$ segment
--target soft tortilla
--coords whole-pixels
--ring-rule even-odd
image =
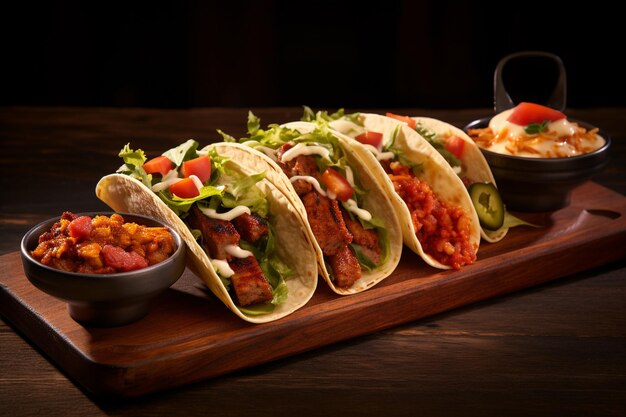
[[[481,235],[479,220],[471,202],[468,192],[460,179],[441,155],[423,138],[414,130],[398,120],[376,114],[362,113],[358,116],[366,130],[382,133],[384,138],[391,137],[397,129],[394,147],[403,151],[405,157],[414,162],[422,165],[420,179],[428,184],[439,199],[452,206],[460,206],[470,217],[472,223],[470,241],[478,251]],[[382,189],[390,190],[396,211],[401,222],[404,243],[427,263],[435,268],[444,269],[450,269],[450,267],[441,263],[425,252],[417,238],[409,210],[406,204],[395,191],[391,180],[381,167],[379,162],[368,149],[362,146],[355,140],[351,138],[352,148],[366,164],[367,168],[376,175],[379,182],[386,185]],[[349,131],[352,124],[340,119],[329,123],[330,127],[352,137],[356,132]]]
[[[278,255],[295,271],[295,275],[286,280],[288,291],[288,298],[270,313],[259,315],[249,315],[239,309],[217,274],[207,254],[197,242],[186,224],[153,192],[141,182],[129,176],[121,174],[112,174],[101,178],[96,187],[96,196],[116,211],[134,213],[150,216],[167,223],[178,231],[187,245],[188,266],[228,308],[241,318],[252,323],[261,323],[273,321],[288,315],[305,305],[312,297],[317,286],[316,253],[309,236],[304,230],[306,226],[296,209],[282,191],[266,178],[257,183],[268,198],[270,215],[274,226]],[[233,159],[227,162],[229,169],[248,174],[272,170],[261,159],[251,165],[243,165],[239,162],[249,159],[241,156],[242,151],[234,148],[230,153]],[[225,149],[226,144],[218,149]]]
[[[289,179],[278,165],[268,156],[244,144],[229,144],[229,149],[224,148],[221,144],[216,145],[219,153],[228,156],[230,151],[235,158],[235,150],[239,148],[246,148],[248,153],[236,152],[239,157],[246,158],[242,163],[254,165],[260,160],[272,165],[273,169],[266,172],[266,178],[274,183],[286,193],[304,221],[306,232],[314,243],[317,256],[319,273],[335,293],[342,295],[356,294],[374,286],[392,274],[399,263],[402,251],[402,234],[399,220],[396,215],[388,192],[383,189],[386,185],[379,182],[376,175],[366,168],[364,163],[354,152],[349,139],[337,134],[339,141],[350,164],[353,168],[354,175],[358,177],[364,189],[369,191],[363,201],[363,207],[379,218],[383,219],[387,231],[386,236],[389,241],[389,255],[386,263],[371,271],[362,271],[362,276],[351,287],[346,289],[335,286],[324,261],[324,256],[315,238],[307,219],[306,210]],[[302,133],[308,133],[316,128],[315,124],[307,122],[292,122],[282,126],[297,130]]]
[[[412,119],[427,129],[434,132],[439,136],[455,135],[465,142],[462,161],[462,169],[465,176],[471,179],[475,182],[488,182],[497,186],[489,165],[476,143],[462,130],[448,123],[437,119],[425,117],[412,117]],[[508,227],[503,227],[494,231],[481,228],[481,235],[484,240],[488,242],[497,242],[504,238],[508,231]]]

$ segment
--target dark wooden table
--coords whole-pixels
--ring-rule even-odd
[[[473,305],[188,386],[135,399],[102,401],[82,391],[40,351],[4,320],[0,320],[0,415],[243,415],[266,416],[295,415],[576,416],[625,416],[626,408],[626,258],[607,265]],[[217,128],[237,136],[244,135],[248,109],[202,109],[180,110],[51,108],[1,108],[0,113],[0,179],[2,186],[0,201],[0,255],[17,251],[20,239],[31,226],[68,208],[76,212],[107,209],[94,195],[95,182],[120,165],[117,152],[127,141],[153,155],[192,137],[203,143],[219,140]],[[595,181],[619,193],[626,194],[626,109],[571,109],[568,115],[602,127],[613,137],[612,163]],[[433,111],[421,109],[394,109],[399,113],[428,115],[460,125],[489,114],[489,110]],[[252,108],[264,123],[293,121],[301,116],[300,108]]]

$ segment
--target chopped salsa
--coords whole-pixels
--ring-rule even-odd
[[[39,237],[38,245],[32,252],[33,257],[45,265],[61,270],[71,272],[97,274],[107,274],[132,271],[156,264],[166,259],[175,252],[176,248],[172,234],[167,227],[151,227],[125,221],[122,215],[116,213],[109,216],[97,215],[92,218],[88,216],[78,216],[70,212],[64,212],[50,230]]]
[[[409,167],[398,162],[382,161],[385,169],[394,186],[395,190],[406,204],[409,210],[416,235],[424,251],[442,264],[458,269],[465,265],[472,264],[476,258],[476,247],[471,242],[471,218],[462,208],[450,206],[444,202],[438,199],[430,186],[415,176]]]

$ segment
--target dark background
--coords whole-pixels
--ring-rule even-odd
[[[481,2],[408,1],[360,2],[318,1],[303,2],[276,0],[250,1],[223,1],[145,2],[23,2],[10,7],[1,6],[2,72],[0,105],[93,106],[182,108],[216,106],[256,107],[309,105],[315,108],[362,107],[418,107],[439,108],[488,107],[493,105],[493,73],[498,60],[509,53],[525,50],[542,50],[560,55],[567,69],[568,107],[626,106],[622,61],[625,49],[624,18],[610,5],[599,2],[561,5],[532,1],[489,4]],[[533,94],[551,89],[551,74],[524,77],[520,91],[520,99],[534,99]]]

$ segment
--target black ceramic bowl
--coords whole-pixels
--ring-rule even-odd
[[[593,152],[582,155],[564,158],[537,158],[513,156],[493,152],[481,149],[490,167],[505,205],[509,210],[525,212],[544,212],[553,211],[566,207],[569,203],[572,190],[604,169],[608,163],[611,138],[599,128],[598,134],[605,139],[605,145]],[[492,117],[486,117],[475,121],[466,126],[464,130],[487,127]],[[584,122],[574,121],[589,130],[594,127]]]
[[[143,318],[149,311],[151,301],[177,281],[184,271],[186,246],[177,232],[168,226],[154,219],[134,214],[120,213],[126,222],[132,222],[148,226],[167,226],[173,236],[176,247],[175,252],[167,259],[157,264],[133,271],[111,274],[85,274],[62,271],[42,264],[31,255],[31,251],[37,246],[39,236],[43,233],[49,231],[53,224],[58,221],[59,217],[52,218],[37,225],[26,233],[21,242],[21,256],[25,275],[34,286],[51,295],[67,302],[70,316],[81,324],[100,327],[110,327],[128,324]],[[103,215],[110,216],[114,212],[99,212],[95,213],[81,213],[78,215]]]

